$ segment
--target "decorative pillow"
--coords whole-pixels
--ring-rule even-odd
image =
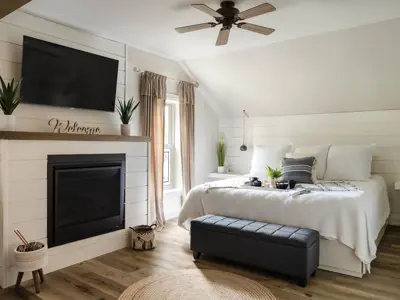
[[[326,171],[327,159],[329,148],[331,147],[330,143],[325,145],[306,146],[296,147],[291,155],[287,155],[287,157],[297,158],[308,157],[315,157],[316,161],[315,165],[316,171],[316,179],[321,180],[323,179]]]
[[[313,176],[313,170],[315,162],[315,157],[304,157],[302,158],[285,158],[282,160],[283,174],[282,180],[285,181],[294,180],[298,183],[305,183],[310,184],[314,183]]]
[[[327,169],[323,180],[338,180],[361,181],[367,181],[371,175],[371,169],[373,149],[375,145],[368,145],[338,146],[333,145],[329,151],[327,161]]]
[[[253,152],[252,160],[252,164],[250,172],[250,177],[258,177],[262,181],[267,180],[268,178],[265,168],[267,164],[269,166],[272,168],[277,168],[281,166],[281,162],[287,153],[291,151],[292,147],[289,143],[285,145],[269,146],[255,146]]]

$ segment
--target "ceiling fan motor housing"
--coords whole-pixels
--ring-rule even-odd
[[[228,29],[232,28],[232,26],[237,20],[237,15],[241,12],[236,8],[235,7],[235,3],[232,1],[222,1],[221,4],[221,8],[216,11],[224,17],[223,19],[219,18],[215,18],[217,22],[222,22],[223,27],[224,29]]]

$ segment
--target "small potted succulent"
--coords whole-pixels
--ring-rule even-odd
[[[275,188],[276,182],[281,176],[282,178],[283,173],[281,168],[275,168],[277,169],[271,168],[271,167],[267,165],[265,168],[266,168],[267,174],[269,178],[269,183],[271,188]]]
[[[217,146],[218,167],[218,173],[224,173],[225,171],[225,163],[226,151],[226,147],[223,136],[221,136]]]
[[[132,96],[127,102],[125,101],[121,101],[119,98],[118,101],[117,110],[119,114],[122,123],[121,126],[121,135],[127,136],[131,136],[132,134],[132,127],[129,123],[135,110],[136,110],[140,103],[140,101],[136,102]]]
[[[0,127],[0,129],[4,130],[11,131],[15,130],[15,117],[16,116],[12,115],[17,106],[19,105],[20,101],[19,91],[22,79],[18,81],[13,79],[6,84],[0,75],[0,81],[1,85],[0,90],[0,106],[4,114]]]

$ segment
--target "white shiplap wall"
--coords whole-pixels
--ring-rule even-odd
[[[77,154],[126,153],[126,188],[125,211],[125,228],[141,224],[147,224],[148,209],[147,192],[148,146],[147,142],[105,142],[37,141],[13,141],[1,140],[2,174],[1,178],[2,188],[1,192],[3,219],[1,223],[5,226],[0,235],[2,242],[2,251],[3,271],[0,277],[5,278],[3,287],[15,284],[16,274],[13,251],[20,242],[12,230],[18,229],[30,240],[42,241],[47,244],[47,155],[56,154]],[[49,265],[44,269],[46,273],[128,246],[128,229],[118,231],[49,249]],[[27,274],[25,279],[29,279],[31,275]]]
[[[12,229],[17,228],[24,232],[28,238],[46,241],[47,230],[46,169],[46,158],[42,144],[38,142],[27,142],[23,145],[17,142],[10,142],[13,148],[8,158],[1,154],[0,159],[7,161],[7,175],[2,171],[1,178],[8,178],[8,186],[1,186],[1,192],[7,194],[9,201],[1,206],[8,229],[1,228],[1,233],[6,230],[5,234],[10,242],[9,246],[1,244],[2,256],[7,258],[6,264],[0,263],[0,270],[6,286],[15,283],[15,274],[12,250],[16,242]],[[0,75],[6,80],[21,78],[22,47],[23,35],[26,35],[73,48],[119,60],[119,68],[117,84],[117,97],[124,99],[127,91],[126,84],[127,52],[124,44],[113,41],[62,25],[20,11],[16,11],[0,20]],[[87,142],[58,142],[57,145],[48,143],[46,147],[48,153],[66,154],[71,153],[127,153],[127,163],[126,226],[147,223],[147,144]],[[116,113],[21,104],[15,111],[17,130],[30,131],[52,131],[47,123],[50,118],[77,121],[82,125],[99,126],[102,134],[120,134],[120,122]],[[96,237],[59,247],[50,250],[49,265],[47,272],[126,246],[127,230],[108,234],[100,237]],[[4,236],[0,234],[2,242]]]
[[[117,97],[123,99],[125,96],[125,83],[126,53],[124,44],[113,41],[93,35],[88,33],[39,18],[20,11],[16,11],[0,20],[0,74],[5,80],[9,80],[13,78],[19,79],[21,75],[22,49],[23,35],[29,36],[58,44],[96,54],[119,60],[119,67],[117,89]],[[90,125],[99,126],[103,134],[119,134],[119,126],[120,122],[116,113],[112,113],[99,111],[94,111],[22,104],[16,109],[15,113],[17,120],[16,126],[17,130],[32,131],[52,131],[47,123],[50,118],[58,118],[62,120],[70,120],[77,121],[83,125]]]
[[[391,204],[390,223],[400,225],[400,192],[394,190],[394,183],[400,179],[400,110],[393,110],[389,111],[379,111],[344,113],[286,116],[251,118],[246,120],[246,142],[250,150],[244,153],[239,150],[243,137],[243,119],[230,119],[220,120],[220,134],[224,135],[228,144],[227,163],[231,171],[245,174],[249,172],[251,164],[252,145],[259,144],[265,145],[283,143],[291,143],[295,146],[323,144],[376,144],[377,146],[373,157],[372,172],[383,176],[387,182]]]

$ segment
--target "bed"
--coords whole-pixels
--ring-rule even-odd
[[[320,268],[357,277],[361,277],[370,270],[371,263],[376,257],[377,246],[384,232],[390,211],[386,184],[382,176],[374,175],[367,181],[353,181],[345,183],[355,188],[344,191],[313,191],[307,194],[295,195],[288,191],[279,191],[260,188],[249,188],[242,186],[247,178],[240,177],[199,185],[190,191],[179,215],[178,224],[185,229],[190,230],[190,220],[197,217],[208,214],[213,214],[275,223],[314,229],[320,232],[321,240]]]

